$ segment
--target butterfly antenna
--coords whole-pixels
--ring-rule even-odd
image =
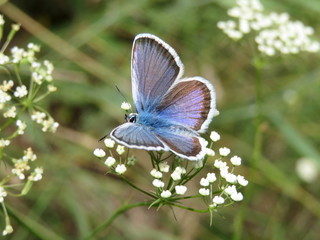
[[[107,134],[100,139],[99,138],[99,142],[103,140],[108,136],[109,136],[110,133]]]
[[[117,90],[123,98],[124,98],[125,102],[129,102],[128,101],[124,95],[118,87],[116,84],[115,86]]]

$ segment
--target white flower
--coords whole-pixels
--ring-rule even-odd
[[[42,131],[45,132],[47,132],[49,129],[49,131],[54,133],[58,127],[59,125],[60,124],[56,122],[51,118],[48,119],[41,122],[43,123],[41,123],[43,127],[42,126]]]
[[[0,53],[0,65],[2,65],[7,64],[10,60],[10,58],[2,53]]]
[[[24,130],[25,130],[27,126],[26,123],[20,120],[18,120],[17,119],[16,124],[18,127],[18,133],[19,135],[23,135],[24,134]]]
[[[194,168],[198,169],[202,167],[203,167],[203,161],[201,158],[200,160],[194,161],[193,160],[193,164]]]
[[[14,106],[12,107],[6,111],[3,115],[5,118],[15,118],[16,116],[16,107]]]
[[[210,139],[215,142],[219,141],[220,140],[220,136],[216,131],[212,131],[210,135]]]
[[[162,162],[160,163],[159,164],[159,168],[161,172],[165,172],[165,173],[169,172],[170,167],[167,162]]]
[[[108,167],[110,167],[114,165],[116,161],[113,157],[109,156],[105,161],[104,164]]]
[[[248,184],[248,182],[243,176],[239,175],[237,177],[237,182],[242,186],[247,186]]]
[[[231,151],[230,150],[229,148],[224,147],[219,149],[219,153],[221,156],[225,156],[229,155]]]
[[[55,92],[57,89],[57,87],[51,84],[50,83],[47,87],[48,91],[51,92]]]
[[[186,193],[187,189],[187,187],[183,185],[177,185],[176,187],[175,185],[175,190],[178,195],[182,195]]]
[[[264,13],[262,4],[257,0],[239,0],[236,7],[228,10],[228,14],[238,21],[229,20],[229,21],[218,22],[218,27],[224,31],[230,38],[237,40],[241,38],[245,35],[253,31],[256,32],[255,40],[258,46],[258,50],[266,55],[271,56],[278,54],[296,54],[303,51],[310,52],[318,52],[320,49],[320,42],[310,39],[314,33],[313,27],[305,26],[301,21],[291,21],[288,13],[281,13],[279,14],[274,12],[268,13]]]
[[[214,150],[210,149],[211,148],[206,148],[205,151],[206,151],[206,155],[211,156],[215,156],[215,154]]]
[[[98,148],[94,150],[93,154],[99,158],[101,158],[105,156],[106,154],[104,150]]]
[[[164,198],[169,198],[172,194],[169,190],[165,190],[161,193],[161,197]]]
[[[152,169],[150,173],[154,178],[162,178],[162,172],[159,171],[155,169]]]
[[[238,166],[241,165],[241,158],[237,156],[233,156],[230,160],[231,162],[234,166]]]
[[[207,173],[207,178],[206,179],[210,182],[208,183],[212,183],[215,182],[217,178],[216,177],[215,173]]]
[[[126,172],[127,169],[125,165],[123,164],[118,164],[115,169],[115,172],[119,174],[120,175]]]
[[[10,234],[14,231],[13,230],[12,226],[8,224],[7,226],[6,224],[6,227],[4,231],[2,233],[3,236]]]
[[[104,141],[104,143],[106,147],[111,149],[112,148],[114,147],[115,143],[115,141],[109,138],[105,138]]]
[[[30,161],[35,161],[37,158],[36,153],[35,155],[30,147],[28,149],[24,151],[24,156],[22,158],[23,161],[27,161],[32,160]]]
[[[42,179],[43,169],[44,168],[37,168],[33,171],[35,172],[31,174],[28,178],[30,181],[38,181]]]
[[[3,202],[4,201],[4,197],[8,196],[7,195],[7,192],[5,190],[1,185],[0,187],[0,202]]]
[[[223,204],[224,202],[224,198],[220,196],[215,196],[212,201],[213,201],[214,204],[219,205]]]
[[[315,181],[319,175],[319,172],[318,167],[315,162],[315,160],[308,158],[300,158],[296,163],[296,170],[297,174],[300,178],[301,179],[306,182],[311,183]]]
[[[9,95],[5,92],[1,90],[0,91],[0,103],[5,103],[11,100],[11,96]]]
[[[237,201],[242,201],[243,200],[243,196],[242,193],[238,192],[239,193],[235,192],[230,195],[230,196],[232,200]]]
[[[126,110],[127,111],[131,109],[131,107],[130,103],[126,102],[123,102],[121,105],[121,109]]]
[[[4,16],[0,14],[0,26],[3,26],[5,22],[3,17]]]
[[[22,86],[17,86],[15,93],[14,91],[14,96],[20,98],[21,98],[27,95],[28,93],[27,87],[24,85],[20,85]]]
[[[179,167],[176,167],[174,171],[177,172],[179,172],[181,174],[185,174],[186,173],[186,169],[183,167],[177,166]]]
[[[223,169],[227,168],[227,163],[223,161],[219,160],[215,160],[214,165],[215,167],[219,169]]]
[[[9,145],[10,144],[10,140],[2,139],[0,139],[0,148],[2,148]]]
[[[225,178],[227,182],[232,183],[236,183],[237,182],[237,178],[236,175],[232,174],[233,173],[229,173],[223,178]]]
[[[232,193],[237,193],[237,190],[235,185],[232,185],[228,186],[228,187],[224,189],[224,192],[228,194],[229,195],[234,194]]]
[[[125,147],[121,145],[118,145],[116,149],[117,153],[120,155],[122,155],[125,151]]]
[[[36,111],[31,115],[31,119],[35,121],[37,122],[35,123],[41,124],[44,120],[46,118],[46,114],[43,112]]]
[[[14,82],[11,80],[4,80],[2,84],[1,86],[0,84],[0,89],[5,92],[6,92],[11,89],[14,85]]]
[[[205,188],[200,188],[199,190],[199,194],[201,194],[203,196],[208,196],[210,193],[209,189]]]
[[[175,181],[177,181],[181,179],[181,173],[176,171],[175,171],[171,174],[171,178]]]
[[[204,178],[201,178],[200,183],[201,186],[209,186],[210,183],[209,183],[208,179]]]
[[[165,184],[164,183],[164,182],[158,179],[154,179],[152,183],[153,185],[154,186],[158,188],[163,188]]]

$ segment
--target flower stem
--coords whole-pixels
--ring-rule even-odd
[[[129,185],[135,189],[153,198],[157,198],[155,196],[149,193],[138,187],[126,179],[125,177],[121,176],[121,179],[124,181]]]
[[[249,180],[253,175],[256,170],[257,165],[261,158],[262,146],[262,137],[263,107],[262,93],[261,72],[264,65],[264,61],[260,58],[256,58],[254,61],[255,74],[257,75],[255,77],[256,107],[255,130],[253,152],[252,159],[250,165],[248,175]],[[246,196],[239,213],[234,222],[235,232],[234,230],[233,240],[240,240],[243,232],[244,218],[246,214],[246,210],[248,209],[249,202],[252,197],[254,184],[250,184],[246,190],[245,196]]]
[[[149,206],[150,204],[150,202],[138,202],[136,203],[125,205],[121,207],[115,212],[114,211],[113,215],[104,222],[94,229],[88,236],[83,239],[85,240],[92,239],[96,234],[106,228],[120,215],[130,209],[133,208],[141,206]]]

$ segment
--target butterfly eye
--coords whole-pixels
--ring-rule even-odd
[[[136,122],[136,117],[134,114],[133,116],[129,116],[129,122],[134,123]]]
[[[125,115],[125,118],[127,122],[135,123],[136,121],[137,115],[135,114],[131,114],[128,116],[129,115]]]

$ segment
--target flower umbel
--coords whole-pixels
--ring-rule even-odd
[[[0,14],[0,39],[3,44],[0,55],[0,66],[8,71],[2,74],[6,80],[2,80],[0,84],[0,109],[3,117],[0,121],[0,131],[1,135],[0,142],[1,157],[6,163],[9,170],[7,174],[0,182],[0,201],[3,210],[5,222],[5,227],[2,233],[3,237],[13,232],[13,228],[10,223],[10,219],[7,213],[6,206],[6,196],[11,195],[17,197],[25,195],[29,192],[34,182],[41,180],[43,173],[43,168],[36,166],[37,162],[37,156],[29,146],[21,155],[19,149],[20,144],[15,146],[15,138],[25,134],[30,122],[26,119],[31,119],[42,125],[42,131],[47,131],[54,132],[58,125],[44,108],[38,104],[52,92],[48,90],[48,82],[50,81],[51,88],[54,87],[52,77],[53,65],[48,61],[38,61],[36,56],[40,49],[38,45],[30,43],[25,48],[14,46],[10,49],[6,48],[12,44],[11,41],[16,33],[20,28],[20,24],[12,24],[11,30],[6,38],[2,35],[3,31],[4,19]]]
[[[115,146],[116,143],[107,137],[104,142],[110,155],[104,160],[104,164],[108,167],[108,173],[119,175],[134,188],[151,197],[150,206],[161,206],[166,205],[183,207],[182,203],[184,199],[193,198],[199,198],[207,204],[207,210],[200,210],[209,212],[216,211],[221,207],[227,206],[243,199],[243,195],[239,190],[249,183],[243,176],[235,174],[236,168],[241,165],[241,158],[236,156],[226,159],[231,152],[230,148],[222,147],[215,150],[220,153],[215,156],[213,148],[208,148],[206,157],[192,165],[189,161],[176,157],[170,160],[166,154],[162,152],[149,152],[152,166],[149,173],[152,190],[143,190],[137,186],[130,180],[126,178],[126,174],[129,169],[133,167],[130,159],[136,157],[130,156],[130,149],[124,146],[120,145]],[[195,191],[191,187],[189,190],[188,183],[197,175],[202,175],[199,181],[199,188]],[[209,146],[215,145],[214,143],[220,139],[220,135],[216,132],[212,132],[210,138],[212,142]],[[103,149],[95,149],[94,153],[100,160],[107,154]],[[205,170],[209,168],[209,172]],[[187,192],[189,195],[185,196]]]
[[[222,29],[226,35],[235,40],[238,40],[242,38],[246,35],[252,32],[255,34],[255,41],[260,52],[268,56],[272,56],[282,54],[286,55],[289,54],[296,54],[300,52],[318,52],[320,49],[320,43],[317,41],[312,39],[314,32],[313,28],[309,26],[305,26],[302,22],[291,20],[288,13],[278,13],[272,12],[270,13],[266,12],[259,0],[237,0],[237,5],[234,7],[228,10],[228,15],[235,20],[222,21],[218,22],[218,28]]]

